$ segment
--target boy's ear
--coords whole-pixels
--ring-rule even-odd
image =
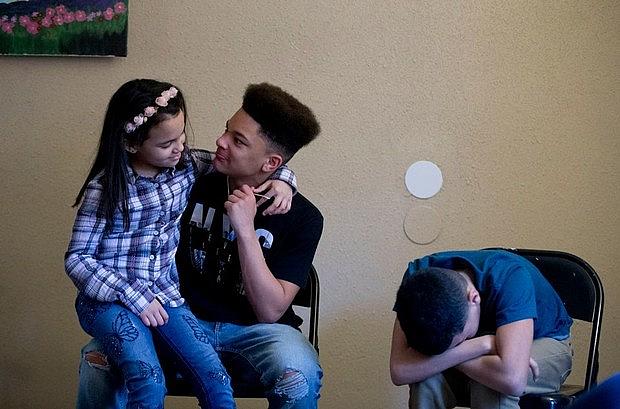
[[[470,302],[476,304],[480,304],[481,299],[480,296],[479,292],[474,288],[470,288],[467,293],[467,298],[469,303]]]
[[[263,164],[261,170],[266,173],[272,173],[282,165],[284,161],[281,155],[276,153],[271,153],[267,158]]]

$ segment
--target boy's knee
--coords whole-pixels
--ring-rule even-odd
[[[431,406],[436,407],[455,407],[457,402],[456,398],[452,389],[446,380],[443,374],[439,373],[420,382],[416,383],[410,384],[410,391],[409,408],[422,408]]]
[[[106,370],[106,371],[110,370],[111,366],[108,361],[107,356],[101,352],[97,351],[87,351],[89,352],[84,352],[83,356],[83,360],[91,367],[97,369]]]
[[[274,394],[288,402],[293,402],[306,397],[309,392],[309,385],[306,376],[301,372],[297,370],[287,369],[277,380],[273,390]]]

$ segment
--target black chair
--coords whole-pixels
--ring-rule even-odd
[[[519,402],[520,409],[564,409],[582,393],[595,386],[598,373],[598,350],[600,335],[604,296],[601,282],[596,272],[587,262],[576,256],[565,252],[545,250],[493,248],[509,251],[524,257],[537,267],[553,287],[562,300],[568,313],[573,319],[591,323],[592,327],[589,342],[588,358],[583,385],[563,385],[558,392],[542,394],[530,394],[522,396]],[[470,407],[469,388],[463,387],[454,390],[458,405],[462,407]]]
[[[293,306],[299,306],[309,308],[309,317],[307,326],[308,338],[318,354],[319,350],[318,337],[319,300],[320,290],[318,274],[314,266],[311,266],[308,279],[306,286],[299,291],[293,301]],[[247,374],[241,374],[232,378],[232,386],[235,398],[264,398],[264,392],[261,386],[260,380],[255,376],[254,371],[247,371]],[[165,361],[161,361],[166,380],[167,395],[172,396],[195,396],[190,385],[172,366],[166,365]],[[227,361],[223,359],[225,366]]]
[[[604,297],[602,284],[595,270],[586,262],[577,256],[564,252],[544,250],[520,249],[505,249],[526,258],[539,269],[561,298],[569,314],[573,319],[592,323],[590,335],[587,365],[585,371],[583,385],[563,385],[559,392],[544,394],[531,394],[523,396],[520,400],[520,407],[524,409],[557,409],[566,408],[580,394],[596,385],[599,366],[599,355],[598,350],[601,327]]]

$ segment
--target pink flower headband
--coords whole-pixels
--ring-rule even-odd
[[[133,120],[126,123],[124,128],[127,133],[131,133],[144,123],[147,122],[147,119],[152,116],[158,111],[158,107],[164,107],[168,105],[168,101],[172,98],[177,97],[178,89],[173,86],[167,90],[163,91],[160,96],[155,99],[155,104],[158,106],[147,106],[144,110],[144,112],[134,117]]]

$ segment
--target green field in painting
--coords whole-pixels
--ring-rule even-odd
[[[86,22],[76,22],[48,28],[41,27],[39,33],[35,35],[28,33],[25,28],[17,24],[14,28],[12,33],[7,33],[0,31],[0,54],[49,54],[100,55],[126,55],[126,48],[127,12],[120,15],[116,15],[113,20],[109,21],[102,19]]]

